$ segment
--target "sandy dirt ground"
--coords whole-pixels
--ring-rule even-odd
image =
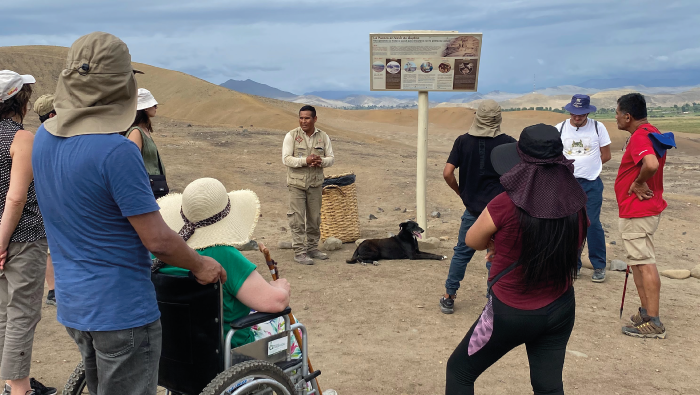
[[[291,239],[285,214],[287,202],[285,171],[281,161],[281,146],[284,132],[251,128],[210,128],[159,118],[155,139],[160,148],[173,190],[180,191],[191,181],[204,176],[218,178],[230,189],[250,188],[259,195],[263,211],[254,238],[269,245],[273,256],[280,264],[281,274],[292,283],[292,307],[297,317],[308,326],[310,335],[310,357],[315,367],[323,372],[319,379],[322,388],[333,388],[342,394],[444,394],[445,362],[479,315],[485,302],[486,272],[483,253],[477,253],[468,268],[452,315],[443,315],[438,307],[450,261],[382,261],[379,267],[346,264],[356,245],[344,244],[342,250],[330,252],[330,259],[309,267],[293,263],[291,250],[278,250],[277,241]],[[624,272],[609,272],[606,282],[598,285],[590,281],[591,270],[585,269],[575,285],[577,301],[576,324],[571,337],[564,370],[564,383],[566,394],[700,394],[700,336],[696,333],[700,325],[700,279],[673,280],[662,277],[661,316],[669,334],[666,340],[642,340],[621,335],[620,328],[640,304],[631,278],[623,320],[618,319]],[[354,133],[332,136],[337,165],[325,171],[327,175],[352,171],[356,173],[362,238],[381,237],[398,230],[398,223],[415,216],[415,123],[363,121],[361,111],[353,118],[326,121],[327,125]],[[669,204],[656,237],[659,269],[691,269],[700,262],[700,247],[695,243],[700,235],[700,168],[698,158],[700,135],[679,136],[680,149],[670,152],[666,168],[666,198]],[[449,236],[435,252],[451,257],[464,205],[442,180],[442,169],[454,139],[466,129],[450,128],[448,124],[431,124],[428,166],[428,211],[439,210],[442,217],[428,220],[427,236]],[[75,345],[55,318],[55,308],[46,306],[36,333],[32,375],[49,386],[62,387],[80,357]],[[492,394],[532,394],[525,348],[519,346],[488,370],[476,382],[476,392]],[[605,187],[602,220],[606,231],[608,259],[626,259],[617,227],[617,210],[612,187],[621,155],[622,138],[614,138],[613,160],[604,166],[603,176]],[[535,123],[538,114],[525,115],[529,119],[504,119],[509,133],[517,135],[524,124]],[[269,276],[260,253],[246,252],[264,277]],[[379,219],[367,220],[371,213]]]

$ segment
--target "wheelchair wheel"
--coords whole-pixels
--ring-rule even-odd
[[[74,395],[89,394],[87,386],[86,376],[83,362],[80,362],[71,374],[62,392],[62,395]]]
[[[204,389],[200,395],[260,395],[265,394],[288,395],[293,395],[296,393],[293,384],[287,375],[278,367],[270,362],[258,360],[250,360],[235,365],[220,374]]]

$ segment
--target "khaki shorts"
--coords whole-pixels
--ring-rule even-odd
[[[626,250],[629,265],[656,264],[653,240],[653,236],[659,225],[660,215],[636,218],[619,218],[619,229],[622,235],[623,244]]]

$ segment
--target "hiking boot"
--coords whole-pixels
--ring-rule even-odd
[[[49,290],[48,293],[47,298],[45,303],[48,305],[55,306],[57,306],[55,295],[55,290]]]
[[[456,295],[448,295],[448,297],[443,296],[440,300],[440,308],[442,313],[447,314],[452,314],[454,311],[454,300]]]
[[[647,311],[642,312],[642,307],[640,307],[637,313],[630,317],[631,322],[635,325],[639,325],[645,322],[650,320],[650,316],[645,312]]]
[[[30,385],[32,389],[36,395],[53,395],[57,393],[57,389],[52,387],[47,387],[37,380],[33,378],[30,378]]]
[[[656,338],[665,339],[666,335],[665,327],[659,321],[659,325],[655,324],[653,320],[649,320],[642,323],[638,325],[630,326],[626,326],[622,328],[622,333],[629,336],[644,338]]]
[[[298,263],[305,265],[313,265],[314,261],[310,258],[308,257],[306,253],[303,253],[295,255],[294,260]]]
[[[607,269],[604,268],[600,269],[595,269],[593,274],[592,277],[592,282],[601,283],[605,281],[606,274],[606,270]]]
[[[307,251],[307,256],[311,258],[316,259],[324,260],[328,259],[328,255],[318,250]]]

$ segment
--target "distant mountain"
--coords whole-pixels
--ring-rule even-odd
[[[334,108],[346,108],[353,107],[353,105],[338,100],[326,99],[318,96],[312,95],[303,95],[299,96],[296,96],[293,98],[287,100],[305,105],[320,106]]]
[[[383,96],[402,98],[416,98],[417,94],[414,92],[397,91],[399,92],[385,91],[373,91],[366,90],[362,91],[316,91],[304,93],[305,96],[315,96],[332,100],[342,100],[349,96],[354,96],[358,95],[378,97]]]
[[[559,108],[568,103],[572,95],[578,93],[590,95],[594,105],[603,108],[614,108],[617,97],[627,92],[641,92],[646,96],[649,105],[669,105],[700,101],[700,86],[661,86],[651,87],[629,84],[635,80],[630,78],[627,79],[599,79],[586,81],[580,85],[565,85],[546,88],[528,93],[512,93],[495,90],[487,93],[471,92],[429,92],[430,106],[477,108],[483,100],[490,99],[497,101],[503,108],[530,107],[546,107]],[[417,107],[417,92],[395,91],[314,91],[299,96],[249,79],[244,81],[230,80],[220,86],[244,93],[292,102],[340,109],[409,108]]]
[[[602,90],[622,87],[638,85],[640,81],[636,80],[623,78],[613,78],[609,79],[591,79],[575,85],[584,88],[589,88],[598,90]]]
[[[503,92],[497,90],[484,94],[478,93],[456,95],[450,98],[449,103],[466,103],[473,102],[479,100],[489,99],[497,101],[502,101],[521,96],[524,94],[515,93],[511,93]]]
[[[231,79],[219,85],[220,86],[243,93],[277,99],[292,99],[298,96],[298,95],[275,88],[268,85],[256,82],[249,79],[242,81]]]

